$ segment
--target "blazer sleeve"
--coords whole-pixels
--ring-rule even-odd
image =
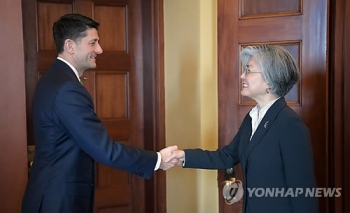
[[[66,132],[74,141],[76,145],[98,162],[114,168],[120,169],[145,178],[150,179],[154,171],[157,160],[157,153],[130,147],[114,141],[110,138],[104,125],[95,113],[91,98],[86,89],[79,84],[74,82],[67,82],[59,90],[55,98],[54,111],[57,121]]]
[[[310,134],[306,125],[302,122],[300,118],[292,114],[286,118],[281,126],[280,139],[280,147],[285,173],[286,182],[288,189],[293,188],[295,193],[297,188],[303,192],[297,196],[291,198],[293,212],[307,212],[309,213],[318,212],[318,199],[311,196],[305,196],[306,189],[311,189],[316,187],[316,184],[314,172],[314,166],[313,157]]]
[[[197,148],[198,149],[184,149],[185,155],[185,164],[182,166],[185,168],[189,168],[212,169],[225,169],[230,168],[234,166],[240,162],[239,157],[239,144],[241,139],[242,129],[241,127],[240,129],[228,145],[225,146],[214,151],[205,150]],[[245,121],[241,126],[244,126]]]

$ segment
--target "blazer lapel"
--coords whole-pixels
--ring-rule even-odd
[[[243,133],[242,131],[241,136],[242,134],[241,138],[240,153],[244,154],[241,156],[244,156],[247,151],[248,147],[250,144],[251,143],[250,138],[252,131],[252,126],[251,124],[252,120],[249,114],[250,113],[248,113],[242,125],[243,128],[242,129]],[[240,160],[243,161],[247,158],[244,157]]]
[[[268,110],[264,117],[261,121],[257,129],[252,138],[248,143],[247,148],[245,152],[245,159],[249,159],[248,158],[251,152],[262,139],[263,137],[269,129],[273,124],[277,116],[281,109],[285,107],[287,105],[285,100],[284,97],[282,97],[276,101]],[[251,130],[250,133],[249,138],[251,134]]]

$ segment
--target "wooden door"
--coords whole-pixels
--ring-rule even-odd
[[[218,48],[219,122],[219,146],[221,147],[230,142],[237,131],[244,117],[249,110],[256,104],[240,95],[241,82],[240,75],[242,69],[239,59],[239,52],[243,46],[259,43],[277,44],[282,45],[288,49],[296,59],[301,71],[301,82],[294,87],[286,97],[288,104],[298,113],[309,128],[311,133],[315,164],[315,170],[318,187],[328,187],[328,168],[329,157],[327,153],[327,139],[328,135],[327,120],[328,116],[327,112],[328,106],[327,79],[327,14],[328,0],[241,0],[237,1],[227,0],[218,0]],[[220,195],[219,200],[219,212],[241,212],[242,206],[242,201],[230,206],[226,204]],[[327,213],[329,208],[328,202],[325,198],[320,198],[320,210]],[[236,169],[238,179],[242,180],[241,169],[238,165]],[[223,172],[219,172],[219,182],[223,181]]]
[[[153,82],[154,72],[153,66],[157,66],[158,60],[153,58],[153,51],[157,51],[158,45],[153,46],[151,23],[153,19],[149,18],[152,7],[157,6],[158,1],[144,2],[140,0],[28,0],[22,2],[24,25],[24,34],[26,61],[26,79],[28,134],[28,145],[34,145],[33,128],[31,124],[31,102],[37,80],[47,69],[57,56],[52,36],[52,24],[62,15],[68,13],[80,13],[92,18],[100,23],[99,31],[100,43],[105,53],[97,57],[97,69],[85,71],[82,77],[83,83],[93,98],[96,112],[106,126],[111,137],[115,140],[133,147],[144,148],[155,151],[165,146],[160,133],[156,135],[153,127],[159,124],[155,112],[147,112],[147,118],[144,109],[157,109],[159,97],[154,97],[161,81],[145,85],[144,82]],[[120,212],[124,213],[131,212],[152,212],[156,209],[164,212],[165,204],[157,205],[153,199],[160,193],[165,196],[165,191],[157,191],[157,181],[163,182],[165,177],[160,170],[161,175],[154,175],[153,181],[148,181],[125,172],[102,165],[97,163],[96,173],[95,212]],[[144,125],[147,121],[150,132],[145,133]],[[161,141],[157,145],[157,138]],[[144,96],[149,97],[144,101]],[[146,58],[142,56],[148,54]],[[146,41],[147,45],[143,45]]]

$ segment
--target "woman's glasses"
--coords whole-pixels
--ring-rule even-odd
[[[251,71],[248,66],[246,66],[243,71],[243,72],[245,75],[249,75],[251,73],[261,73],[263,72]]]

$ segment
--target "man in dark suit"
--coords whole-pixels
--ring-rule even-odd
[[[256,213],[318,213],[318,202],[314,195],[307,194],[307,190],[313,190],[316,186],[313,157],[310,135],[307,127],[294,111],[288,107],[284,97],[299,80],[299,73],[297,65],[288,51],[281,46],[267,45],[258,45],[245,47],[241,53],[241,60],[245,69],[241,76],[242,82],[241,94],[256,101],[257,105],[247,114],[242,123],[238,132],[229,144],[215,151],[211,151],[199,149],[187,149],[175,151],[177,158],[182,161],[181,165],[186,168],[219,169],[227,169],[241,163],[243,178],[243,212]]]
[[[44,75],[39,79],[33,99],[33,116],[35,135],[36,154],[30,174],[25,194],[22,203],[22,212],[48,212],[52,213],[87,212],[93,212],[94,178],[94,164],[98,162],[114,168],[120,169],[135,175],[150,179],[154,171],[160,168],[164,170],[168,169],[174,165],[175,161],[164,162],[165,157],[171,159],[176,146],[169,147],[157,152],[143,150],[130,147],[114,141],[109,136],[105,127],[95,113],[92,100],[88,92],[79,81],[84,71],[96,67],[96,57],[104,51],[99,44],[98,29],[99,23],[87,17],[77,14],[68,14],[61,17],[53,26],[53,35],[58,56],[56,60]]]

